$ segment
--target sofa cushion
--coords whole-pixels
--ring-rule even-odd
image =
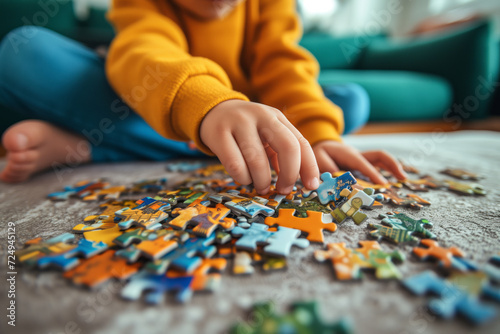
[[[341,37],[336,37],[322,33],[309,33],[304,35],[300,43],[300,44],[315,56],[319,63],[322,70],[325,69],[347,69],[356,68],[366,47],[375,40],[380,39],[386,39],[382,36],[363,36]]]
[[[319,81],[322,86],[350,82],[359,84],[366,89],[370,98],[371,108],[370,121],[395,121],[443,119],[446,110],[450,107],[453,95],[451,86],[447,81],[440,77],[432,75],[401,71],[351,70],[325,70],[320,73]]]
[[[445,78],[451,84],[454,94],[454,103],[462,105],[475,117],[485,116],[491,99],[493,82],[496,78],[497,69],[499,60],[493,37],[493,27],[491,22],[486,21],[475,23],[454,31],[442,34],[421,37],[410,40],[399,41],[381,40],[375,41],[368,46],[359,61],[360,69],[375,70],[392,70],[413,71],[435,75]],[[484,87],[477,91],[480,86]]]

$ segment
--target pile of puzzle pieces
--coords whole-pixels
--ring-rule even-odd
[[[64,271],[63,276],[78,285],[97,288],[112,279],[124,281],[121,297],[131,300],[142,299],[151,304],[161,303],[168,293],[173,293],[177,302],[187,302],[196,291],[214,291],[220,287],[223,272],[227,266],[234,275],[249,275],[258,270],[269,272],[287,269],[287,257],[293,256],[294,248],[307,248],[312,243],[325,244],[324,230],[333,233],[350,219],[358,226],[368,219],[363,210],[381,209],[386,206],[419,209],[431,204],[414,193],[401,195],[402,186],[414,192],[447,189],[469,195],[485,195],[484,189],[478,184],[470,185],[449,180],[439,181],[429,176],[408,180],[394,180],[383,186],[372,184],[362,175],[345,172],[322,174],[319,188],[308,192],[298,185],[291,194],[281,195],[272,187],[268,194],[260,195],[250,186],[237,185],[225,172],[222,166],[196,162],[171,164],[167,169],[174,172],[190,173],[190,178],[172,188],[167,186],[167,179],[143,180],[128,186],[114,186],[104,180],[83,181],[48,195],[51,200],[60,201],[75,198],[85,201],[107,201],[99,205],[100,211],[75,224],[72,231],[44,241],[38,238],[29,241],[17,254],[18,261],[30,268],[54,268]],[[473,263],[457,248],[442,249],[435,241],[439,238],[429,230],[433,224],[425,218],[415,219],[396,211],[378,215],[383,220],[366,224],[368,240],[360,240],[358,249],[342,243],[329,243],[324,250],[316,250],[313,257],[320,262],[331,260],[337,281],[360,280],[365,272],[372,272],[377,279],[396,279],[416,295],[434,291],[441,298],[430,300],[429,309],[447,319],[459,312],[476,324],[487,322],[497,313],[495,309],[479,300],[482,294],[500,302],[500,293],[494,285],[500,281],[499,256],[483,265]],[[431,270],[405,279],[396,266],[410,256],[399,249],[388,251],[381,242],[390,242],[393,248],[405,244],[422,245],[413,249],[414,255],[421,259],[434,258],[439,260],[438,272],[448,277],[442,278]],[[255,308],[266,311],[268,321],[276,326],[304,326],[292,315],[276,316],[265,303]],[[312,304],[300,304],[293,309],[311,314],[314,324],[307,328],[321,328]],[[478,180],[479,176],[464,171],[447,169],[444,173],[466,180]],[[341,333],[350,331],[342,322],[333,326]],[[407,172],[418,173],[413,167],[405,166]]]

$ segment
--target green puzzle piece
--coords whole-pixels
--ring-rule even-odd
[[[248,318],[255,319],[251,322],[239,323],[232,328],[231,333],[236,334],[244,333],[247,334],[271,334],[282,333],[305,334],[327,333],[332,334],[344,334],[353,333],[351,324],[347,320],[343,319],[331,324],[325,324],[318,314],[316,302],[298,302],[293,305],[291,312],[281,315],[275,313],[273,302],[265,302],[253,306],[252,316]]]
[[[386,215],[382,214],[378,216],[383,219],[382,221],[383,225],[375,224],[369,224],[369,227],[373,229],[370,233],[370,236],[379,240],[382,238],[392,241],[397,244],[408,242],[417,243],[419,239],[412,234],[416,234],[429,239],[436,239],[436,235],[427,229],[428,228],[434,226],[429,220],[425,219],[416,220],[404,214],[396,212],[397,213],[390,213]]]

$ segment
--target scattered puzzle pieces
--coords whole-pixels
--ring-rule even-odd
[[[409,242],[418,242],[418,238],[414,236],[414,234],[423,236],[423,237],[431,239],[436,239],[436,235],[427,229],[428,228],[434,225],[426,219],[416,220],[404,214],[396,212],[397,213],[389,213],[385,215],[381,214],[378,218],[383,218],[382,223],[384,225],[374,224],[369,224],[370,229],[374,229],[370,233],[371,237],[375,238],[379,241],[383,238],[391,241],[397,244]]]
[[[199,267],[202,262],[202,258],[211,258],[216,252],[216,248],[213,244],[215,241],[215,236],[213,235],[207,238],[190,238],[180,245],[176,249],[157,260],[146,264],[146,269],[154,273],[159,274],[165,273],[168,268],[172,268],[180,270],[189,274]]]
[[[48,194],[48,198],[54,201],[63,201],[67,200],[71,197],[83,198],[90,195],[99,190],[109,187],[109,183],[99,180],[94,182],[88,181],[83,181],[79,182],[72,186],[66,186],[62,192],[56,192]]]
[[[30,240],[25,243],[25,248],[17,251],[16,254],[17,259],[24,265],[31,267],[36,266],[39,258],[63,253],[76,247],[76,244],[71,244],[67,243],[75,239],[74,234],[68,233],[64,233],[64,234],[54,237],[43,242],[41,237]]]
[[[142,265],[141,263],[128,264],[125,259],[115,256],[115,251],[111,250],[108,250],[103,253],[82,261],[78,266],[64,273],[63,277],[70,279],[77,285],[84,285],[92,288],[100,285],[112,278],[123,280],[129,278],[139,270]]]
[[[496,315],[497,311],[492,307],[485,304],[479,300],[479,295],[485,295],[500,302],[500,289],[492,287],[488,282],[488,278],[484,273],[480,272],[453,273],[446,281],[430,271],[426,271],[404,280],[403,285],[409,290],[417,295],[422,295],[430,292],[440,297],[430,300],[428,306],[430,311],[439,316],[446,319],[452,318],[458,313],[463,315],[474,324],[482,324],[490,320]]]
[[[280,315],[275,313],[273,302],[267,302],[265,303],[257,304],[253,306],[252,314],[249,318],[254,320],[247,323],[243,322],[237,324],[232,328],[231,333],[236,334],[244,333],[248,334],[287,333],[315,334],[319,333],[340,334],[346,334],[353,333],[351,323],[345,319],[329,324],[324,323],[318,314],[317,306],[316,302],[300,302],[293,304],[291,313]]]
[[[392,262],[392,260],[402,261],[405,259],[404,254],[399,251],[394,251],[390,253],[382,251],[378,242],[374,241],[360,241],[361,248],[353,249],[346,248],[344,243],[332,243],[327,245],[327,251],[320,250],[315,251],[314,255],[317,261],[323,262],[327,260],[331,260],[336,275],[339,280],[350,280],[362,278],[362,271],[368,269],[375,270],[375,276],[379,279],[400,279],[402,275]]]
[[[233,192],[228,192],[226,193],[221,193],[210,195],[209,199],[217,203],[221,203],[224,202],[224,205],[229,208],[237,214],[241,214],[245,216],[250,218],[254,218],[257,214],[261,214],[266,216],[270,216],[274,214],[275,210],[246,197],[240,196]]]
[[[40,257],[36,261],[39,268],[55,267],[64,271],[68,270],[75,267],[80,261],[76,256],[81,256],[85,258],[88,258],[98,254],[106,250],[108,247],[105,243],[101,242],[93,242],[85,239],[81,239],[76,247],[70,249],[62,253],[53,254]]]
[[[150,228],[166,219],[169,215],[165,211],[170,210],[171,206],[169,203],[158,200],[148,197],[147,197],[135,202],[139,205],[132,209],[128,208],[124,208],[114,213],[119,220],[121,220],[118,224],[121,229],[127,229],[134,225],[146,228]]]
[[[404,197],[402,197],[398,194],[397,190],[392,189],[382,193],[385,199],[390,203],[394,205],[399,206],[408,207],[416,209],[421,209],[424,205],[428,205],[432,204],[428,201],[415,194],[409,194]]]

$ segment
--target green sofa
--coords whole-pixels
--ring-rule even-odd
[[[320,33],[307,33],[300,43],[319,60],[321,68],[319,82],[323,85],[350,82],[358,83],[367,90],[371,100],[371,121],[395,121],[452,119],[454,109],[457,105],[466,108],[467,113],[460,115],[465,119],[486,117],[493,93],[478,99],[477,87],[481,85],[492,87],[492,82],[497,79],[499,61],[498,46],[494,41],[492,25],[489,21],[481,21],[454,31],[437,35],[402,41],[393,41],[383,36],[359,36],[336,38]],[[113,36],[113,30],[105,18],[103,10],[90,10],[88,17],[83,21],[75,17],[72,0],[3,0],[0,4],[0,38],[16,27],[28,24],[41,25],[91,46],[109,43]]]

